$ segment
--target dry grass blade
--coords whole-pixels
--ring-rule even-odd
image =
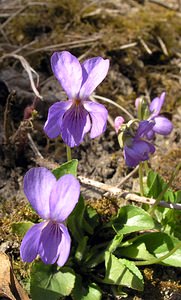
[[[167,48],[165,44],[162,39],[158,36],[157,35],[157,39],[159,43],[164,55],[167,56],[169,55]]]
[[[3,56],[2,55],[1,61],[7,58],[12,58],[12,57],[19,60],[21,63],[23,67],[27,73],[30,81],[31,87],[34,93],[38,98],[43,99],[39,92],[37,88],[39,85],[39,76],[37,72],[32,68],[28,62],[23,56],[12,53],[8,54],[7,54]],[[33,76],[33,73],[36,77],[36,84],[35,84]]]
[[[133,42],[131,43],[122,45],[118,48],[121,50],[124,50],[130,48],[135,47],[139,44],[137,42]]]
[[[43,52],[46,51],[60,50],[64,50],[66,48],[74,48],[88,46],[95,42],[96,42],[101,39],[101,36],[99,36],[95,35],[97,36],[87,39],[85,39],[73,41],[62,43],[51,45],[50,45],[35,49],[25,55],[31,55],[35,53],[37,53],[43,51]]]
[[[0,30],[4,29],[11,20],[16,17],[24,11],[27,7],[27,5],[25,5],[25,6],[21,8],[10,16],[0,27]]]
[[[176,10],[177,10],[177,7],[176,7],[172,4],[167,3],[170,1],[166,1],[154,0],[147,0],[150,2],[161,6],[167,9]]]
[[[141,38],[139,38],[139,40],[142,45],[148,54],[151,55],[152,53],[151,49],[149,48],[145,41]]]

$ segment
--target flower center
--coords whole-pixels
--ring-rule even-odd
[[[76,106],[80,106],[79,105],[81,101],[80,99],[75,99],[74,102]]]

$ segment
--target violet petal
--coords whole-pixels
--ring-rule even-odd
[[[146,133],[146,136],[148,140],[153,140],[155,136],[155,133],[153,129],[151,130],[150,131]]]
[[[71,107],[72,103],[72,101],[60,101],[62,102],[57,102],[50,107],[48,113],[48,117],[46,122],[44,126],[44,130],[48,137],[51,138],[55,138],[62,133],[61,132],[62,119],[66,111]]]
[[[51,191],[55,183],[56,183],[56,179],[54,175],[47,169],[43,167],[39,167],[37,168],[33,168],[29,170],[26,174],[24,178],[24,192],[29,201],[32,206],[40,216],[40,217],[44,219],[48,219],[49,217],[49,199]]]
[[[151,103],[149,108],[151,113],[150,119],[151,118],[152,118],[158,115],[159,114],[161,109],[164,102],[166,93],[164,92],[163,92],[160,97],[157,97],[153,99]]]
[[[147,131],[148,133],[151,129],[152,131],[152,129],[155,124],[154,120],[146,121],[148,120],[144,120],[139,122],[139,126],[136,134],[137,137],[141,137],[147,134]]]
[[[154,118],[155,124],[153,128],[154,132],[155,132],[162,135],[166,135],[170,134],[173,128],[173,125],[171,121],[164,117],[160,116]]]
[[[73,175],[69,174],[62,176],[56,183],[53,188],[50,197],[50,218],[58,222],[62,222],[67,218],[74,208],[78,201],[80,193],[80,186],[79,182]]]
[[[90,101],[85,101],[84,104],[85,109],[88,111],[91,117],[92,125],[90,133],[90,137],[93,138],[94,138],[102,134],[106,129],[108,114],[108,112],[106,108],[101,104]]]
[[[56,262],[59,255],[59,247],[61,243],[62,239],[62,232],[59,226],[56,222],[50,221],[49,222],[44,228],[42,231],[40,241],[39,250],[39,254],[42,260],[45,264],[53,264]]]
[[[21,259],[25,262],[32,262],[36,257],[38,253],[39,247],[40,238],[42,230],[45,225],[45,223],[43,222],[41,223],[33,225],[29,230],[28,230],[23,239],[20,248],[20,253]]]
[[[87,60],[82,64],[83,78],[82,84],[79,95],[81,99],[87,99],[99,84],[103,81],[107,74],[109,67],[109,61],[108,59],[104,59],[100,57],[96,57]]]
[[[57,262],[57,263],[60,267],[64,265],[66,262],[69,256],[71,244],[71,239],[68,230],[66,226],[62,224],[59,224],[60,229],[62,232],[62,238],[61,242],[59,246],[58,252],[59,256]]]
[[[118,132],[121,128],[121,127],[124,122],[125,121],[123,117],[119,116],[117,116],[114,121],[114,125],[116,133],[118,133]]]
[[[90,118],[88,113],[84,108],[82,104],[77,105],[79,106],[76,105],[68,110],[65,114],[63,120],[61,128],[61,133],[63,141],[70,147],[78,146],[83,140],[85,134],[90,130],[91,126]]]
[[[132,145],[131,147],[125,146],[124,149],[124,154],[127,166],[133,167],[140,163],[138,162],[144,161],[149,159],[149,154],[154,152],[155,151],[155,147],[152,144],[145,141],[139,140],[135,140]]]
[[[60,52],[54,52],[51,58],[51,63],[52,69],[56,78],[57,78],[60,83],[62,87],[65,91],[69,98],[69,99],[76,98],[80,89],[82,81],[82,69],[80,64],[77,58],[67,51],[64,51]]]
[[[135,152],[131,147],[125,146],[123,151],[124,155],[124,158],[127,166],[130,167],[134,167],[139,164],[140,160],[141,162],[141,157],[135,153]]]
[[[155,147],[150,143],[146,141],[140,140],[133,142],[133,146],[132,148],[135,152],[135,153],[141,157],[143,161],[149,159],[149,153],[153,153],[155,151]]]

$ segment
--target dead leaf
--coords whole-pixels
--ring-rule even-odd
[[[9,258],[5,253],[1,252],[0,253],[0,297],[6,297],[3,299],[16,300],[29,300],[29,298],[27,294],[17,280],[13,272],[13,270],[10,259]]]

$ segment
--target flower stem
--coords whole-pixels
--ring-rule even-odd
[[[150,215],[154,215],[153,214],[155,210],[158,205],[158,204],[161,200],[168,189],[172,183],[174,179],[177,175],[181,167],[181,163],[180,162],[172,173],[170,179],[168,183],[158,196],[158,197],[155,202],[154,204],[149,211]]]
[[[146,161],[144,161],[144,166],[146,173],[146,175],[148,175],[150,168],[149,170],[148,162]]]
[[[72,160],[71,149],[67,144],[66,147],[67,157],[67,161],[68,161]]]
[[[140,120],[144,119],[142,117],[142,101],[139,101],[138,106],[137,114],[138,116],[139,121]]]
[[[91,100],[96,99],[104,101],[109,103],[115,106],[124,112],[130,119],[134,119],[134,116],[129,113],[126,109],[117,103],[108,98],[97,95],[93,94],[95,95],[93,95]]]
[[[140,191],[140,195],[143,196],[144,196],[143,180],[143,167],[142,162],[140,162],[139,167],[139,177]]]
[[[137,261],[134,263],[138,266],[149,265],[153,264],[157,264],[161,262],[173,254],[177,249],[181,248],[181,242],[179,242],[175,247],[166,254],[158,258],[156,258],[146,261]]]

